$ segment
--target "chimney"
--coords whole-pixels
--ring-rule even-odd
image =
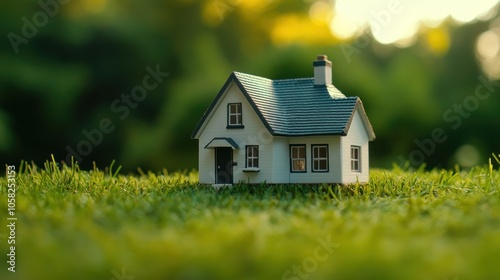
[[[316,60],[313,62],[314,70],[314,84],[315,86],[319,86],[332,85],[332,65],[331,61],[328,60],[326,55],[318,55]]]

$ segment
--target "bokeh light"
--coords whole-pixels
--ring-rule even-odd
[[[399,0],[394,0],[390,1],[384,0],[373,0],[369,1],[361,0],[337,0],[335,5],[336,15],[331,22],[331,29],[333,34],[341,38],[349,38],[363,31],[363,29],[369,28],[377,41],[386,44],[392,43],[409,38],[416,35],[419,29],[421,23],[429,27],[438,27],[446,18],[451,18],[460,23],[470,22],[477,19],[486,14],[491,14],[492,10],[498,2],[497,0],[455,1],[448,0],[438,1],[422,0],[424,1]]]
[[[500,27],[497,27],[499,21],[494,21],[491,25],[491,29],[488,30],[479,35],[476,42],[476,55],[480,63],[483,70],[488,77],[492,79],[496,79],[500,78]]]
[[[495,31],[489,30],[480,35],[477,42],[477,50],[479,55],[485,59],[493,59],[497,56],[500,44],[499,39],[500,39],[498,35]]]
[[[471,167],[476,165],[479,164],[480,158],[480,154],[478,150],[475,146],[467,144],[458,148],[455,154],[455,158],[457,163],[462,167]]]

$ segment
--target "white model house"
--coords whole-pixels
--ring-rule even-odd
[[[324,183],[336,183],[345,184],[369,181],[369,141],[375,140],[375,135],[359,97],[347,97],[332,85],[332,67],[326,56],[320,55],[314,63],[314,78],[272,80],[252,75],[235,72],[231,74],[193,132],[192,138],[199,140],[199,183],[210,184],[232,184],[237,182],[278,184],[299,183],[311,184]]]

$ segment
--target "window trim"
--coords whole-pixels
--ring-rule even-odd
[[[311,172],[318,173],[325,173],[329,172],[329,148],[328,144],[313,144],[315,145],[311,145]],[[322,157],[316,158],[314,156],[314,148],[320,148],[318,147],[322,147],[326,148],[326,158],[320,158]],[[314,161],[316,160],[320,161],[321,160],[326,160],[326,170],[315,170],[314,167]]]
[[[243,122],[242,103],[228,103],[227,106],[227,124],[226,128],[229,129],[233,129],[244,128]],[[240,116],[241,122],[240,124],[231,124],[230,121],[232,115],[239,116]],[[238,113],[238,109],[236,113],[231,113],[231,106],[232,106],[235,105],[239,108],[239,112]]]
[[[351,163],[351,172],[361,173],[362,172],[361,161],[361,146],[351,145],[350,153]],[[357,154],[358,158],[354,158],[354,151],[357,150]],[[354,167],[355,163],[357,163],[358,167],[356,170]]]
[[[257,145],[246,145],[245,148],[245,168],[248,169],[259,169],[260,167],[260,157],[259,146]],[[250,159],[255,160],[253,159],[257,159],[257,166],[249,166],[249,164],[248,164]],[[254,156],[253,153],[254,153],[252,150],[252,155],[250,158],[249,153],[249,148],[253,149],[256,148],[257,150],[257,156]]]
[[[307,149],[306,144],[290,144],[289,153],[290,173],[307,173]],[[304,169],[303,171],[299,170],[293,170],[293,162],[294,158],[291,156],[293,156],[292,149],[296,147],[303,147],[304,151],[304,159],[303,157],[304,165]],[[300,159],[302,158],[298,158],[296,159]]]

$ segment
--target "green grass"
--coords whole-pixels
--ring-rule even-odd
[[[17,273],[7,272],[6,255],[7,193],[5,177],[0,178],[0,246],[1,252],[0,279],[121,279],[122,268],[136,279],[413,279],[497,279],[500,275],[500,171],[492,166],[464,171],[435,170],[431,171],[372,170],[370,184],[346,186],[255,186],[241,185],[219,191],[197,184],[197,173],[145,174],[138,176],[122,176],[114,169],[81,171],[76,167],[60,166],[51,160],[42,169],[24,163],[16,177],[17,185]],[[328,252],[320,246],[321,242],[332,242],[338,245]],[[291,272],[294,266],[301,267],[298,275]]]

